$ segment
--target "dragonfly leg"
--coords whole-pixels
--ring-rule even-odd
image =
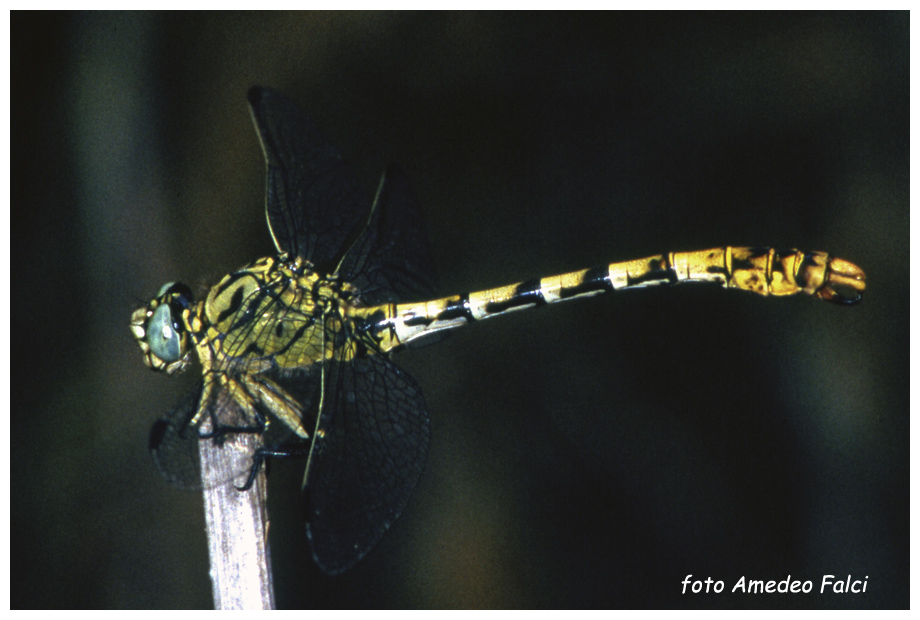
[[[210,429],[203,430],[199,427],[199,439],[218,439],[229,433],[242,433],[261,434],[265,432],[268,426],[268,419],[256,409],[253,399],[239,382],[222,374],[219,379],[220,384],[241,411],[241,424],[229,424],[225,421],[218,420],[218,416],[225,415],[221,407],[213,407],[209,406],[216,379],[212,376],[206,379],[200,403],[201,408],[192,422],[196,423],[203,418],[205,410],[209,410]]]
[[[199,432],[199,439],[220,439],[230,433],[237,433],[260,434],[264,433],[269,423],[263,415],[256,413],[257,419],[256,424],[245,426],[236,426],[219,423],[213,413],[211,417],[211,431]]]
[[[246,481],[243,486],[235,488],[240,491],[246,491],[251,488],[263,464],[269,458],[307,458],[309,452],[309,448],[283,450],[279,449],[259,448],[253,455],[252,466]]]
[[[303,427],[301,423],[300,404],[275,382],[265,376],[257,375],[248,375],[241,378],[248,394],[254,398],[287,426],[302,439],[309,439],[309,434]]]

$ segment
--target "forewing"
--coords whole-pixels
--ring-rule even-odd
[[[266,214],[271,233],[279,251],[303,257],[327,272],[331,271],[345,241],[367,212],[367,202],[339,152],[308,117],[290,99],[270,89],[254,87],[247,93],[251,111],[267,163]]]
[[[328,367],[329,390],[334,390],[334,401],[322,420],[323,440],[317,443],[305,491],[308,502],[307,535],[311,542],[315,561],[327,574],[338,574],[353,566],[373,547],[402,512],[420,476],[427,454],[429,439],[429,420],[422,395],[416,383],[383,355],[373,354],[347,363],[334,363]]]

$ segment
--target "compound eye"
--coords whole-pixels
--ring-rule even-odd
[[[180,282],[168,282],[161,287],[156,296],[157,299],[163,299],[167,297],[171,298],[174,302],[178,302],[183,307],[187,307],[193,302],[192,292],[188,286]]]
[[[184,355],[185,340],[178,330],[180,325],[178,317],[174,318],[170,304],[161,304],[153,313],[147,325],[147,339],[151,353],[167,364],[177,361]]]
[[[166,293],[170,292],[171,288],[178,284],[177,282],[168,282],[163,284],[157,293],[155,297],[158,298],[163,297]]]

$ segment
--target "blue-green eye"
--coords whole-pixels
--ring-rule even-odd
[[[166,294],[173,286],[177,284],[176,282],[168,282],[161,286],[161,287],[157,293],[155,298],[159,298]]]
[[[184,353],[183,348],[183,340],[176,329],[177,322],[173,318],[170,304],[162,304],[154,312],[147,325],[147,341],[150,347],[151,353],[166,363],[171,363],[180,359]]]

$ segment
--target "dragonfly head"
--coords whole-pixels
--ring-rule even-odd
[[[158,371],[164,371],[171,375],[180,371],[187,366],[191,342],[186,320],[192,304],[192,292],[185,284],[171,282],[164,285],[153,300],[133,313],[131,323],[131,331],[144,355],[144,361],[151,368]]]

